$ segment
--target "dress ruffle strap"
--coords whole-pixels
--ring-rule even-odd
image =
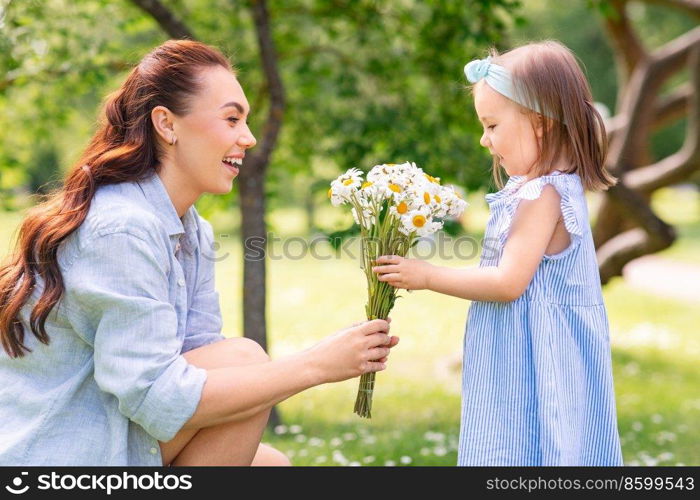
[[[487,197],[488,204],[501,204],[496,202],[503,200],[503,208],[506,212],[500,233],[501,243],[504,243],[508,235],[517,207],[522,199],[533,200],[539,198],[545,185],[550,184],[556,189],[561,198],[560,207],[565,227],[573,240],[569,248],[573,248],[583,234],[581,223],[577,216],[577,208],[574,200],[583,197],[583,188],[578,176],[574,174],[556,174],[538,177],[522,184],[522,178],[516,177],[511,179],[504,189]]]
[[[579,237],[583,234],[578,220],[576,216],[576,212],[572,198],[573,191],[580,187],[580,183],[575,182],[578,180],[576,176],[563,175],[551,175],[539,177],[528,182],[524,185],[515,193],[514,198],[532,200],[539,198],[545,185],[550,184],[556,189],[561,198],[560,206],[566,229],[573,236]],[[513,204],[513,209],[517,208],[517,202]]]

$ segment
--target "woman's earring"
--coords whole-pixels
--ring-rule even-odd
[[[175,135],[173,134],[171,138],[170,143],[171,146],[175,144],[176,140],[177,140]]]

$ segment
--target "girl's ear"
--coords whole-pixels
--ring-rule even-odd
[[[546,125],[544,117],[540,114],[536,112],[534,120],[534,124],[533,124],[536,136],[539,139],[541,139],[543,135],[543,130]]]

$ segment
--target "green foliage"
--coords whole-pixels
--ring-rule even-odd
[[[272,30],[287,98],[287,107],[281,139],[271,161],[268,187],[272,202],[298,202],[309,193],[290,191],[287,187],[296,178],[333,177],[350,166],[370,167],[377,162],[412,160],[444,178],[472,188],[483,185],[488,157],[478,144],[478,125],[463,81],[462,66],[471,58],[483,54],[487,46],[498,41],[520,7],[518,0],[482,0],[474,2],[432,1],[312,0],[292,3],[274,0],[268,2]],[[0,129],[7,130],[0,144],[0,172],[15,170],[14,176],[5,176],[7,183],[36,187],[36,172],[46,170],[41,179],[56,176],[56,162],[38,163],[38,150],[55,150],[63,170],[74,160],[92,132],[100,99],[120,83],[126,70],[151,48],[168,38],[152,19],[128,1],[86,0],[77,3],[64,0],[10,2],[3,11],[0,70],[6,77],[0,84]],[[248,2],[224,0],[182,0],[166,4],[201,40],[218,46],[231,56],[252,106],[251,126],[260,138],[267,109],[267,102],[255,32]],[[203,203],[206,212],[229,204],[233,195]]]
[[[92,131],[102,97],[119,84],[125,70],[139,58],[141,53],[158,42],[160,36],[149,21],[144,24],[144,17],[128,3],[99,0],[76,2],[64,0],[6,2],[2,12],[0,39],[0,113],[0,174],[4,177],[0,189],[11,189],[23,186],[34,191],[50,180],[59,178],[85,145]]]
[[[585,2],[556,2],[549,0],[530,0],[523,6],[522,13],[527,22],[507,31],[511,44],[516,45],[532,40],[551,39],[559,40],[573,50],[583,65],[592,89],[595,100],[603,103],[615,114],[618,87],[616,66],[613,52],[608,41],[603,24],[603,17],[615,18],[617,14],[608,0],[589,0]],[[627,9],[630,20],[643,46],[652,51],[697,26],[697,21],[678,10],[664,6],[648,4],[641,2],[630,2]],[[684,139],[685,121],[681,120],[657,132],[652,138],[652,155],[655,160],[669,155],[678,150]],[[670,80],[666,87],[668,91],[683,78],[687,79],[687,72]]]
[[[617,78],[614,57],[605,35],[600,14],[585,4],[591,2],[555,2],[544,0],[529,0],[522,10],[527,23],[508,32],[509,41],[513,46],[532,41],[554,39],[563,43],[574,52],[582,64],[592,88],[594,99],[603,103],[614,112],[617,92]],[[595,2],[599,9],[607,9],[607,2]]]

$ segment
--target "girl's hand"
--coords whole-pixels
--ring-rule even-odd
[[[390,349],[398,343],[398,337],[389,335],[389,320],[380,320],[364,321],[353,325],[337,332],[307,350],[310,361],[316,368],[319,383],[336,382],[356,377],[365,373],[385,370]]]
[[[429,278],[433,266],[429,263],[425,261],[417,259],[409,259],[397,256],[381,256],[376,261],[378,265],[371,269],[378,274],[378,280],[387,282],[392,286],[409,290],[419,290],[429,288]]]

